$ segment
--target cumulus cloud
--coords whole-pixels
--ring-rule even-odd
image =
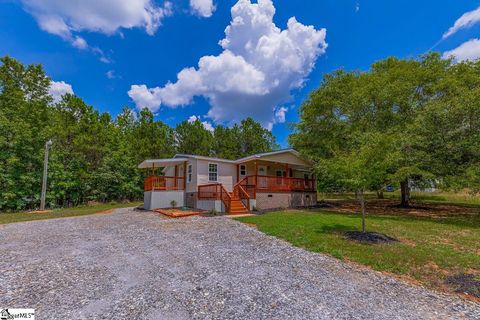
[[[158,111],[160,107],[161,101],[160,95],[159,93],[160,89],[156,88],[150,89],[145,86],[147,85],[132,85],[130,90],[128,92],[129,97],[134,101],[138,109],[148,108],[154,113]]]
[[[214,5],[213,0],[190,0],[190,6],[194,14],[199,15],[197,16],[205,17],[207,18],[212,16],[214,11],[216,10],[216,6]]]
[[[443,54],[443,58],[452,58],[456,61],[475,60],[480,58],[480,39],[471,39],[453,50],[447,51]]]
[[[162,6],[158,6],[153,0],[88,0],[76,1],[54,0],[21,0],[26,10],[35,18],[41,29],[52,34],[56,35],[69,42],[75,47],[81,49],[86,49],[88,46],[87,41],[75,33],[83,31],[98,32],[106,34],[113,34],[122,28],[133,28],[135,27],[144,28],[148,34],[153,35],[160,25],[163,18],[172,14],[172,4],[166,0]]]
[[[275,121],[275,111],[279,105],[291,99],[291,91],[302,87],[307,77],[313,69],[317,59],[327,48],[325,28],[318,30],[311,26],[305,26],[292,17],[288,21],[286,30],[282,30],[273,23],[275,8],[271,0],[258,0],[258,3],[253,3],[249,0],[239,0],[231,9],[232,19],[230,24],[225,30],[226,37],[218,43],[224,49],[219,55],[201,57],[197,68],[186,68],[178,73],[176,82],[170,82],[162,87],[148,88],[144,85],[132,85],[129,95],[138,107],[149,107],[156,110],[162,105],[174,107],[190,104],[194,96],[202,96],[208,100],[211,106],[207,116],[217,122],[237,122],[248,116],[252,116],[269,128]],[[139,90],[142,94],[138,98]]]
[[[68,93],[70,94],[74,94],[74,92],[71,85],[64,82],[65,81],[61,81],[55,82],[56,81],[51,81],[49,89],[49,94],[52,96],[54,103],[58,102],[61,100],[62,96]]]
[[[275,119],[277,123],[285,123],[286,119],[286,113],[288,110],[288,108],[284,107],[279,107],[275,112]]]
[[[202,121],[200,116],[193,115],[189,117],[187,121],[190,123],[192,123],[198,120],[199,121],[201,121],[202,122],[201,123],[206,130],[212,132],[214,131],[214,127],[213,126],[210,122],[206,121]]]
[[[480,22],[480,7],[472,11],[467,12],[464,14],[458,19],[457,19],[452,27],[450,27],[448,31],[444,33],[442,39],[445,39],[449,37],[459,31],[459,30],[468,28]]]

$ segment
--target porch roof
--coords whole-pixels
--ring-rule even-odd
[[[145,160],[137,167],[142,169],[151,168],[155,167],[156,168],[172,166],[182,164],[189,160],[186,158],[172,158],[168,159],[159,159]]]

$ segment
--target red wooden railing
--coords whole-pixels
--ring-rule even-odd
[[[167,191],[184,190],[184,184],[185,178],[183,177],[156,176],[155,176],[148,176],[144,181],[144,191]]]
[[[315,179],[311,179],[291,178],[287,177],[265,176],[257,175],[255,176],[248,176],[239,182],[239,184],[248,194],[252,198],[256,198],[256,193],[260,191],[265,192],[290,192],[294,191],[303,192],[316,192]]]
[[[315,192],[315,179],[306,179],[285,177],[267,176],[262,176],[258,175],[255,176],[256,184],[256,191],[288,191],[298,191],[303,192],[310,191]]]
[[[215,184],[211,184],[198,186],[198,199],[203,200],[221,200],[225,207],[225,212],[230,212],[231,202],[231,197],[229,193],[222,184],[217,183]]]
[[[250,196],[243,186],[243,184],[242,186],[243,180],[248,179],[246,178],[236,184],[233,189],[233,194],[240,199],[248,210],[250,210]]]

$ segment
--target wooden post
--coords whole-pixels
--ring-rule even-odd
[[[239,169],[240,171],[240,165],[238,164],[236,165],[237,175],[237,182],[236,180],[237,184],[239,182],[240,174]]]
[[[154,191],[154,179],[155,175],[154,173],[155,167],[155,163],[153,163],[152,170],[152,174],[151,183],[152,191]]]
[[[289,174],[289,167],[287,163],[285,165],[285,180],[282,176],[282,179],[284,179],[286,187],[290,192],[291,189],[291,182],[289,178],[288,180]]]

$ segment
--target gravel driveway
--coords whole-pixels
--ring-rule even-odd
[[[445,319],[480,319],[480,305],[466,302],[454,297],[442,295],[404,283],[370,270],[350,265],[329,257],[295,248],[284,242],[268,236],[240,223],[224,217],[214,218],[200,218],[166,219],[150,212],[138,212],[131,209],[120,209],[111,214],[0,225],[0,307],[36,308],[36,319],[184,319],[197,318],[234,319]]]

